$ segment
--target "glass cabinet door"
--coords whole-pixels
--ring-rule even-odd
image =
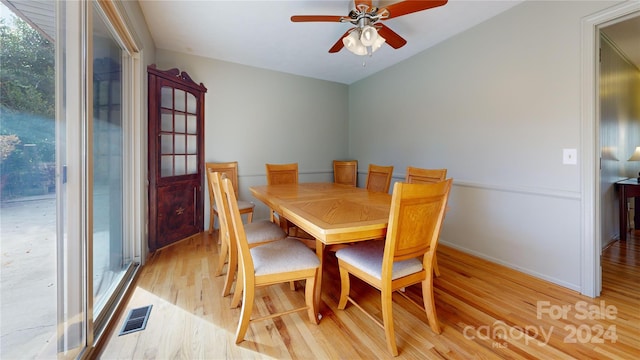
[[[160,146],[161,147],[160,176],[165,177],[198,174],[198,148],[197,125],[197,100],[194,94],[168,86],[162,86],[161,93]]]

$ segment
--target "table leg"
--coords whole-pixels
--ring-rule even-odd
[[[324,261],[325,245],[321,240],[316,239],[316,253],[320,261],[320,266],[318,276],[316,283],[315,294],[315,299],[314,299],[318,313],[318,320],[321,320],[322,316],[320,311],[321,301],[321,292],[323,277]]]

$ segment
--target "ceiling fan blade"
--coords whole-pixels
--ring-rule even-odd
[[[407,0],[392,4],[378,11],[380,13],[386,9],[389,13],[388,19],[394,18],[412,13],[421,11],[437,7],[444,5],[449,1],[446,0]]]
[[[293,15],[295,16],[291,16],[291,21],[294,22],[339,22],[342,18],[342,16],[323,15]]]
[[[351,29],[347,31],[338,39],[338,41],[329,49],[329,53],[336,53],[340,51],[344,46],[342,39],[350,33]]]
[[[395,50],[405,45],[407,41],[395,32],[388,27],[381,23],[375,25],[380,27],[378,30],[378,34],[383,37],[386,41],[386,43],[393,47]]]

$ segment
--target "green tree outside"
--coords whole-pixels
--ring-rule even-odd
[[[5,199],[51,191],[54,183],[55,175],[54,169],[55,157],[55,45],[25,22],[14,16],[9,19],[0,19],[0,143],[2,147],[2,156],[0,160],[0,198]]]
[[[2,106],[10,110],[34,114],[53,119],[55,115],[55,49],[53,44],[25,22],[14,16],[11,25],[4,19],[0,20],[0,40],[2,45],[0,49],[0,97]]]

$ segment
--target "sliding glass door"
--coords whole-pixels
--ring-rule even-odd
[[[58,287],[56,275],[57,214],[56,197],[60,190],[56,185],[56,173],[57,169],[56,148],[64,146],[56,138],[55,55],[54,28],[39,32],[22,19],[16,16],[10,8],[0,2],[0,231],[0,246],[2,253],[0,276],[0,358],[54,358],[56,353],[56,298]]]
[[[2,39],[0,151],[1,155],[0,241],[3,252],[0,299],[2,342],[0,346],[0,358],[84,358],[106,325],[133,276],[139,257],[141,222],[135,213],[140,211],[142,199],[134,163],[140,162],[141,153],[135,148],[134,125],[139,127],[140,95],[134,92],[135,78],[145,71],[136,62],[131,38],[124,42],[118,35],[127,27],[121,21],[119,5],[110,1],[51,1],[37,2],[5,0],[0,5]]]
[[[92,149],[93,161],[92,168],[93,178],[92,187],[93,217],[92,265],[93,307],[94,319],[102,319],[103,310],[108,307],[110,296],[116,292],[124,274],[132,263],[131,248],[124,240],[124,174],[125,154],[124,143],[126,127],[126,112],[123,112],[123,89],[123,61],[127,61],[127,56],[112,33],[106,20],[95,6],[93,12],[93,84]]]

